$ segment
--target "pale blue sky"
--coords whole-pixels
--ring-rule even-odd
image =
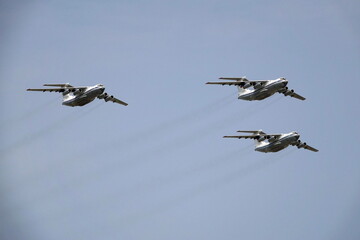
[[[359,133],[360,18],[358,1],[159,1],[95,1],[3,1],[0,5],[0,78],[1,122],[0,171],[0,239],[157,239],[310,239],[360,239],[360,165],[357,138]],[[304,101],[276,95],[259,103],[236,100],[236,88],[227,86],[208,86],[205,82],[216,81],[218,77],[245,76],[251,79],[273,79],[286,76],[289,86],[308,99]],[[108,92],[129,103],[128,107],[96,101],[81,108],[62,107],[60,94],[28,92],[24,89],[41,87],[45,83],[62,83],[81,85],[105,84]],[[255,152],[252,141],[221,138],[240,130],[263,130],[270,133],[298,131],[302,140],[321,150],[317,153],[291,147],[279,153],[265,154]]]

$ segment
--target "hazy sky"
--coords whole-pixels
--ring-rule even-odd
[[[152,239],[157,240],[216,239],[306,239],[311,240],[360,239],[360,149],[358,145],[360,89],[360,5],[359,1],[200,1],[98,1],[0,1],[0,99],[1,103],[0,190],[0,239],[54,240],[73,239]],[[307,99],[303,101],[277,94],[263,101],[246,102],[236,99],[236,87],[204,85],[209,81],[216,81],[218,77],[240,77],[245,75],[250,79],[273,79],[284,76],[289,80],[288,86]],[[107,92],[130,104],[126,107],[97,100],[83,107],[70,108],[61,105],[61,96],[56,93],[26,92],[26,88],[39,88],[45,83],[67,83],[74,85],[105,84]],[[321,151],[317,153],[290,147],[279,153],[255,153],[253,141],[221,138],[241,130],[259,130],[271,133],[298,131],[302,140]]]

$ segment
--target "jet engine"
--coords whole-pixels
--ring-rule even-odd
[[[306,146],[307,145],[306,142],[302,143],[300,142],[302,141],[298,140],[298,145],[297,146],[298,148],[302,148]]]
[[[268,136],[266,137],[270,143],[271,142],[272,142],[276,140],[276,137],[272,136]]]
[[[72,90],[75,95],[79,94],[81,91],[80,89],[74,89]]]
[[[69,89],[65,89],[63,92],[63,95],[66,95],[70,93],[70,90]]]
[[[105,94],[101,94],[97,97],[100,99],[103,99],[107,97],[107,96],[106,92]]]
[[[264,136],[260,136],[256,139],[259,141],[263,141],[267,138]]]
[[[111,100],[112,98],[113,100],[113,96],[112,95],[110,96],[105,97],[105,101],[107,102]]]
[[[290,94],[294,93],[294,92],[293,88],[292,90],[288,90],[283,94],[286,96],[290,95]]]
[[[257,82],[253,85],[254,89],[257,89],[261,87],[262,85],[263,84]]]
[[[252,85],[249,83],[245,83],[243,87],[245,89],[250,87]]]

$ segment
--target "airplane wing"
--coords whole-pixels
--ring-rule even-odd
[[[27,89],[27,91],[38,91],[47,92],[45,91],[50,92],[62,92],[66,89],[62,88],[49,88],[45,89]]]
[[[305,145],[303,148],[314,152],[318,152],[319,150],[312,147],[308,145]]]
[[[27,91],[33,91],[50,92],[64,92],[65,90],[74,91],[78,90],[82,91],[86,89],[86,87],[62,87],[58,88],[47,88],[31,89],[27,89]]]
[[[227,85],[232,86],[230,85],[240,86],[242,87],[243,86],[247,83],[246,82],[242,82],[238,81],[239,82],[208,82],[205,84],[212,84],[223,85]]]
[[[253,86],[259,83],[262,84],[264,84],[268,81],[266,80],[262,80],[250,81],[238,80],[240,81],[230,82],[208,82],[205,84],[209,84],[226,85],[230,85],[228,86],[232,85],[244,87],[242,86],[247,85]]]
[[[259,138],[259,135],[239,135],[235,136],[223,136],[223,138],[235,138],[242,139],[240,138],[249,139],[254,139]]]
[[[243,135],[229,136],[225,136],[222,138],[235,138],[242,139],[240,138],[249,139],[256,139],[263,138],[264,140],[272,138],[276,138],[275,139],[280,137],[282,135],[280,134],[260,134],[262,135],[257,134],[255,135]]]
[[[296,144],[292,144],[290,145],[297,146],[299,148],[303,148],[307,150],[313,151],[314,152],[318,152],[319,150],[314,148],[310,146],[305,143],[303,143],[299,141],[300,142],[294,143]]]
[[[112,101],[110,102],[121,104],[125,106],[129,105],[128,104],[128,103],[122,101],[116,98],[112,95],[108,95],[107,93],[103,93],[102,95],[98,96],[98,98],[103,99],[106,101],[104,102]]]
[[[291,90],[287,90],[287,88],[285,89],[283,89],[278,92],[285,94],[283,95],[288,96],[290,96],[296,98],[300,100],[304,100],[307,99],[302,96],[296,93],[295,93],[293,89]]]
[[[109,100],[115,103],[121,104],[125,106],[129,105],[128,104],[128,103],[122,101],[116,98],[111,98],[113,99]]]
[[[296,98],[300,100],[304,100],[307,98],[301,97],[303,96],[296,94],[298,93],[293,92],[295,93],[290,94],[290,96]]]

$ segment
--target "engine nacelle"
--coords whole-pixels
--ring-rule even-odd
[[[63,95],[66,95],[70,93],[70,90],[69,89],[65,89],[63,93]]]
[[[299,141],[298,140],[299,144],[297,146],[298,148],[302,148],[306,146],[307,145],[306,142],[302,143]]]
[[[100,99],[104,99],[106,96],[106,94],[101,94],[97,97]]]
[[[106,103],[107,102],[111,100],[113,97],[114,96],[108,96],[106,97],[105,98]]]
[[[247,88],[251,87],[251,84],[249,83],[245,83],[245,86],[244,84],[243,88]]]
[[[276,139],[276,137],[272,136],[267,136],[268,141],[271,142],[275,141]]]
[[[257,89],[261,87],[262,85],[263,84],[256,82],[258,83],[256,83],[253,85],[254,89]]]
[[[73,92],[75,95],[80,93],[82,91],[79,89],[74,89]]]
[[[266,138],[263,136],[258,136],[260,137],[256,140],[260,141],[264,141]]]
[[[295,92],[294,91],[292,88],[292,90],[288,90],[283,94],[286,96],[290,95]]]

